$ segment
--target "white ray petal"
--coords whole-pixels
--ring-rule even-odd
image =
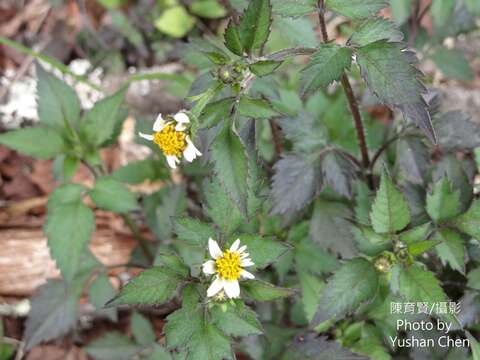
[[[245,259],[249,257],[251,255],[247,252],[242,252],[240,256],[242,258],[240,259]]]
[[[188,124],[190,123],[190,119],[189,119],[188,115],[183,112],[179,112],[173,116],[174,119],[177,123]]]
[[[203,271],[206,275],[211,275],[215,273],[216,272],[215,265],[215,261],[211,260],[208,260],[202,265]]]
[[[240,294],[240,288],[239,283],[237,280],[233,280],[231,281],[224,281],[223,287],[228,298],[238,298]]]
[[[248,246],[244,245],[242,246],[238,249],[238,253],[242,254],[247,248],[247,247]]]
[[[162,114],[159,114],[156,119],[156,120],[153,125],[153,131],[158,132],[159,132],[165,127],[166,123],[162,116]]]
[[[245,270],[243,270],[240,272],[240,276],[245,279],[253,279],[256,277],[253,274]]]
[[[137,133],[139,134],[139,136],[147,140],[152,141],[154,138],[155,137],[151,134],[145,134],[141,132]]]
[[[168,165],[173,169],[175,169],[177,167],[177,163],[179,163],[180,162],[178,158],[174,155],[167,155],[166,158]]]
[[[255,265],[252,261],[252,260],[248,258],[249,259],[242,259],[241,261],[241,265],[242,267],[246,267]]]
[[[210,254],[213,259],[217,259],[221,257],[223,254],[223,253],[219,246],[217,242],[211,238],[209,238],[208,243],[209,252]]]
[[[194,145],[190,143],[189,145],[187,142],[187,145],[183,153],[184,158],[189,162],[192,162],[196,157],[196,153]]]
[[[238,239],[230,246],[229,250],[233,252],[237,252],[238,248],[240,244],[240,239]]]
[[[218,277],[212,282],[212,283],[208,289],[207,292],[207,296],[210,297],[214,296],[215,295],[221,290],[224,288],[224,280],[223,280]]]

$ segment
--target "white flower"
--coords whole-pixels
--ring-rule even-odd
[[[145,134],[140,132],[139,135],[144,139],[155,142],[160,148],[166,157],[167,163],[171,168],[175,168],[179,162],[182,155],[188,162],[192,162],[196,157],[202,155],[200,151],[196,148],[187,132],[190,122],[188,115],[184,112],[180,111],[165,121],[160,113],[153,126],[153,134]]]
[[[243,268],[254,265],[247,252],[247,245],[240,246],[240,239],[238,239],[231,245],[229,249],[222,252],[217,242],[209,237],[208,245],[210,256],[214,259],[206,261],[203,265],[203,272],[207,275],[215,275],[212,283],[207,291],[207,296],[210,297],[214,296],[223,290],[228,298],[238,298],[240,295],[239,279],[254,279],[254,275]]]

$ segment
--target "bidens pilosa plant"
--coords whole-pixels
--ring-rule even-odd
[[[479,331],[480,297],[480,206],[474,182],[478,169],[474,151],[480,144],[480,127],[460,111],[443,112],[434,91],[423,83],[414,46],[423,57],[431,57],[444,69],[450,69],[442,41],[463,32],[479,11],[476,1],[433,1],[431,11],[435,21],[435,41],[425,48],[419,41],[421,13],[417,7],[410,17],[408,0],[403,27],[377,14],[389,5],[383,0],[253,1],[229,5],[230,18],[221,37],[192,40],[183,60],[189,61],[188,53],[203,59],[189,95],[187,109],[151,121],[137,120],[138,141],[152,149],[151,157],[108,172],[98,152],[115,142],[127,113],[123,106],[124,88],[83,112],[72,89],[38,65],[37,69],[39,125],[0,135],[0,142],[30,156],[54,160],[61,184],[50,196],[45,230],[51,254],[64,278],[50,280],[33,299],[26,332],[26,349],[69,332],[76,324],[78,299],[86,288],[91,302],[115,322],[119,305],[165,308],[164,342],[135,331],[145,320],[136,312],[132,318],[135,340],[114,332],[88,345],[87,352],[96,359],[180,359],[211,360],[234,359],[239,352],[253,359],[371,359],[416,358],[457,359],[480,358],[480,347],[472,334]],[[91,206],[120,214],[140,244],[131,262],[146,268],[116,293],[106,277],[107,270],[87,248],[96,224]],[[399,329],[397,320],[428,321],[433,318],[450,324],[449,338],[468,339],[470,347],[415,348],[400,345],[403,338],[436,339],[442,334]],[[299,37],[314,17],[317,39],[285,48],[279,34],[295,30],[293,37]],[[139,196],[129,186],[146,180],[162,179],[164,186],[153,194]],[[87,166],[96,180],[90,188],[70,181],[79,165]],[[372,106],[388,106],[389,124],[380,124],[367,110]],[[348,35],[333,39],[329,29],[330,19],[343,19]],[[156,239],[148,242],[140,230],[146,224]],[[183,176],[171,180],[168,166]]]

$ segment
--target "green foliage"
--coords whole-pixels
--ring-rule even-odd
[[[432,219],[436,222],[442,222],[459,214],[460,206],[460,195],[459,191],[452,191],[450,182],[444,176],[441,180],[434,184],[432,192],[427,195],[426,206],[427,211]]]
[[[370,19],[367,19],[362,22],[351,36],[349,41],[353,44],[361,47],[380,40],[387,40],[390,42],[398,42],[403,39],[403,35],[401,31],[397,29],[394,23],[390,21],[383,18],[374,18]]]
[[[157,29],[162,32],[170,36],[178,38],[184,37],[195,25],[195,18],[189,14],[183,6],[179,5],[175,5],[167,9],[155,20],[154,24]]]
[[[101,177],[96,180],[94,188],[89,193],[90,196],[94,203],[101,208],[111,211],[120,213],[124,213],[135,209],[137,206],[135,195],[128,190],[128,188],[116,180],[110,177]]]
[[[251,53],[253,50],[260,49],[265,43],[269,35],[272,18],[271,17],[271,6],[269,0],[251,0],[248,7],[242,16],[238,29],[239,36],[243,48],[247,53]]]
[[[175,221],[175,231],[178,237],[192,245],[196,245],[206,247],[209,238],[215,238],[216,233],[212,227],[207,224],[194,219],[186,218],[180,218]]]
[[[372,16],[385,6],[387,6],[387,1],[383,0],[326,0],[326,5],[327,9],[331,10],[347,17],[358,18],[364,18]]]
[[[258,269],[264,268],[270,264],[275,261],[281,256],[289,250],[287,244],[267,238],[263,238],[259,236],[255,235],[242,235],[238,237],[241,239],[241,244],[247,245],[248,250],[250,254],[250,257],[255,264]]]
[[[432,57],[433,60],[437,66],[444,75],[449,78],[465,81],[471,81],[474,75],[472,70],[462,51],[459,49],[449,49],[441,47],[436,49]]]
[[[209,310],[212,317],[212,321],[221,331],[230,336],[241,336],[258,335],[263,333],[262,327],[254,311],[253,311],[241,302],[239,301],[232,304],[227,304],[225,309],[222,305],[215,305]]]
[[[278,287],[266,282],[258,280],[254,280],[246,282],[243,286],[242,289],[248,297],[254,300],[261,301],[269,301],[290,296],[295,292],[291,289]]]
[[[451,224],[463,232],[477,239],[480,239],[480,225],[479,227],[480,219],[480,202],[477,200],[475,200],[470,207],[467,212],[451,220]]]
[[[138,345],[122,333],[116,332],[109,332],[102,337],[94,341],[86,347],[86,352],[96,360],[109,360],[114,359],[123,360],[127,360],[141,350],[141,346]]]

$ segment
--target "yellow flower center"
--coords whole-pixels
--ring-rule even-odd
[[[240,277],[240,272],[242,271],[241,264],[241,260],[240,256],[237,252],[233,252],[226,250],[221,258],[218,258],[215,262],[217,271],[220,277],[225,280],[238,280]]]
[[[186,134],[183,132],[175,130],[175,124],[169,124],[163,128],[160,132],[156,132],[154,135],[154,141],[161,149],[165,155],[174,155],[180,157],[185,149],[187,145],[186,140]]]

